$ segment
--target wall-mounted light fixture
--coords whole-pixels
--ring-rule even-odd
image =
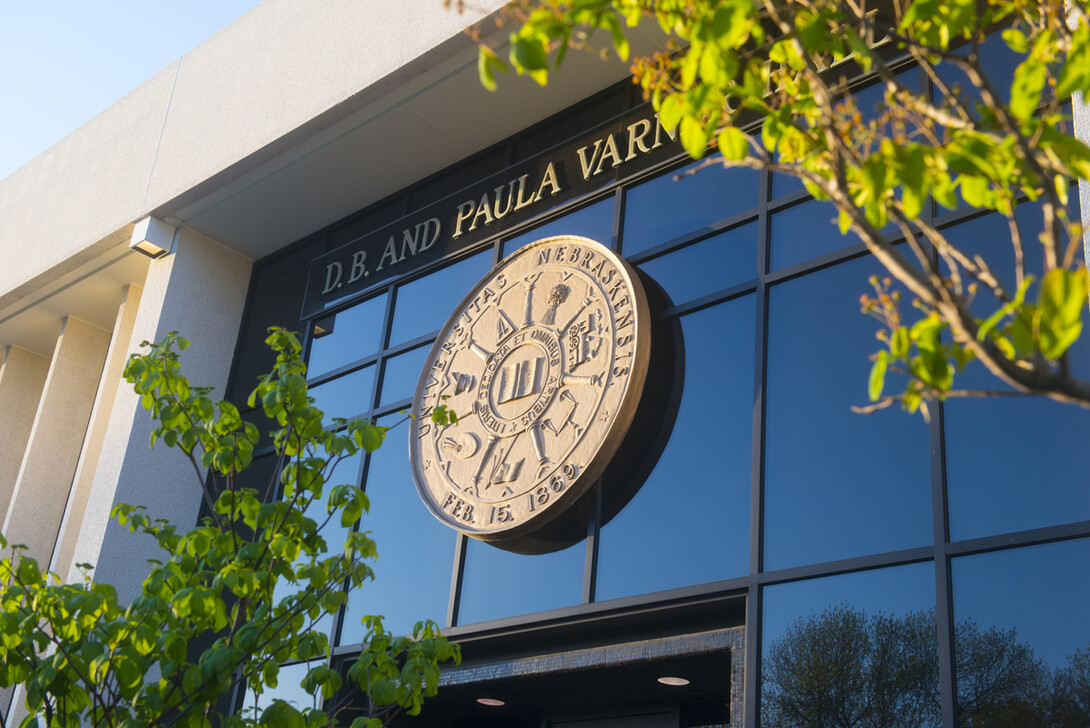
[[[128,247],[152,259],[158,258],[172,251],[176,227],[153,216],[148,216],[135,223],[133,233]]]

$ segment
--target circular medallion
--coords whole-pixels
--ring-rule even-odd
[[[440,521],[468,535],[516,552],[549,550],[540,530],[579,503],[618,449],[632,421],[644,385],[650,352],[650,320],[644,291],[634,271],[609,249],[584,237],[560,236],[543,239],[512,253],[472,289],[446,322],[427,359],[413,399],[414,424],[410,433],[410,457],[416,486],[427,507]],[[456,424],[441,427],[431,422],[431,412],[442,403],[459,416]]]

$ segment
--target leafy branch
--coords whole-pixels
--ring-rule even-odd
[[[854,232],[895,282],[911,296],[915,319],[904,334],[889,328],[887,348],[875,356],[869,391],[874,403],[898,402],[915,412],[923,403],[965,394],[954,386],[954,375],[975,361],[1012,389],[1090,408],[1090,382],[1072,376],[1068,351],[1080,335],[1087,304],[1087,276],[1078,255],[1083,230],[1067,213],[1072,180],[1090,178],[1090,148],[1070,133],[1069,97],[1090,91],[1090,36],[1086,1],[1037,0],[893,0],[876,7],[861,0],[578,0],[521,0],[508,6],[504,20],[513,24],[506,61],[493,48],[481,45],[479,69],[483,86],[495,89],[498,74],[511,68],[545,85],[568,51],[596,32],[607,35],[618,57],[629,59],[628,29],[647,22],[667,35],[668,51],[631,59],[633,77],[667,129],[678,130],[682,146],[696,160],[718,151],[713,163],[772,171],[797,177],[813,197],[833,204],[841,233]],[[932,218],[936,209],[976,208],[1006,218],[1013,271],[959,247]],[[999,41],[1020,59],[1010,81],[988,75],[986,58]],[[1034,235],[1019,229],[1015,210],[1029,203],[1039,207],[1042,222]],[[878,108],[864,108],[856,95],[861,79],[871,80],[884,95]],[[894,362],[907,374],[904,392],[887,394],[884,374]],[[928,83],[920,90],[901,80],[905,68],[923,68]]]
[[[272,329],[266,343],[278,354],[274,370],[261,380],[249,400],[279,427],[271,434],[278,468],[263,489],[243,488],[237,479],[252,462],[259,431],[230,402],[211,402],[209,389],[192,386],[182,373],[178,354],[189,342],[174,333],[131,358],[124,374],[158,422],[151,439],[181,449],[193,468],[209,513],[200,525],[184,533],[162,519],[152,519],[142,507],[117,506],[112,515],[131,531],[153,537],[165,556],[153,565],[138,597],[124,607],[113,588],[89,579],[71,585],[44,571],[16,545],[0,566],[0,686],[23,685],[29,715],[23,724],[136,726],[283,725],[310,728],[335,724],[337,711],[328,714],[321,706],[340,694],[351,695],[341,673],[330,665],[329,637],[313,628],[322,616],[335,614],[348,600],[342,585],[358,588],[372,578],[376,544],[365,531],[350,531],[340,550],[329,554],[323,532],[330,523],[352,528],[368,512],[368,497],[355,483],[331,484],[332,474],[340,461],[380,447],[387,429],[365,421],[334,420],[330,429],[308,393],[298,337],[281,329]],[[372,631],[355,665],[346,672],[355,694],[370,705],[416,713],[437,688],[440,663],[459,659],[459,649],[445,640],[432,622],[420,622],[412,637],[395,637],[383,630],[381,618],[367,618]],[[264,709],[224,715],[223,702],[240,686],[256,698],[277,685],[280,663],[312,663],[301,685],[316,701],[306,709],[273,698]],[[353,720],[355,728],[381,726],[381,715]]]

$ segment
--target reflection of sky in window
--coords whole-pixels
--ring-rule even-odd
[[[1090,645],[1090,581],[1086,577],[1086,564],[1090,563],[1090,540],[1082,539],[957,558],[951,562],[955,621],[974,620],[983,631],[991,627],[1017,629],[1017,638],[1031,646],[1037,657],[1044,659],[1053,668],[1065,665],[1067,657],[1080,648],[1086,650]]]
[[[424,362],[430,350],[430,346],[422,346],[386,360],[382,387],[381,404],[385,405],[412,397],[421,374]]]
[[[1033,397],[948,400],[945,406],[946,460],[951,539],[958,540],[1090,519],[1090,489],[1085,488],[1085,445],[1090,426],[1090,411]],[[947,231],[948,237],[970,255],[982,255],[1009,291],[1014,289],[1014,259],[1007,220],[997,215],[989,215],[961,224]],[[1037,276],[1041,268],[1041,248],[1036,238],[1041,226],[1041,206],[1025,203],[1015,212],[1025,247],[1028,272]],[[955,377],[954,387],[960,389],[1009,390],[1007,386],[988,372],[982,364],[972,363]],[[1086,377],[1090,370],[1090,337],[1083,336],[1070,351],[1074,375]],[[991,294],[981,291],[973,305],[974,314],[983,318],[991,314],[999,305]],[[1029,298],[1036,299],[1037,286],[1033,286]]]
[[[470,539],[467,548],[458,623],[463,625],[579,604],[582,600],[586,543],[580,542],[566,549],[549,554],[525,555],[506,552],[486,543]]]
[[[951,242],[970,256],[981,255],[1011,297],[1015,291],[1015,259],[1009,226],[1006,219],[998,215],[986,215],[959,224],[942,231]],[[1016,208],[1015,215],[1024,251],[1026,272],[1039,280],[1043,266],[1043,251],[1038,239],[1043,223],[1041,206],[1033,203],[1023,203]],[[973,313],[982,318],[989,316],[1000,306],[987,287],[981,286],[972,306]],[[1028,300],[1035,300],[1038,289],[1036,283],[1030,290]],[[1068,212],[1077,219],[1077,208]]]
[[[1005,102],[1009,99],[1011,85],[1016,67],[1021,60],[1021,56],[1010,49],[1002,39],[999,33],[993,33],[987,37],[981,45],[980,59],[984,74],[996,90],[1001,99]],[[961,70],[949,63],[944,63],[937,66],[938,75],[949,85],[957,85],[961,89],[960,97],[971,106],[980,102],[980,95],[975,86]],[[954,52],[960,54],[968,53],[967,47]],[[940,93],[936,87],[936,97]]]
[[[340,515],[328,516],[327,505],[330,494],[337,485],[344,484],[357,485],[362,452],[358,452],[354,455],[341,459],[327,475],[325,479],[321,498],[312,501],[304,511],[305,516],[314,520],[318,526],[327,547],[325,555],[318,557],[323,559],[336,554],[343,553],[345,539],[350,529],[340,524]],[[290,593],[302,591],[306,588],[305,583],[292,584],[282,577],[274,591],[273,602],[278,602]],[[315,623],[314,630],[330,635],[332,626],[332,615],[323,613]],[[296,562],[296,567],[306,561],[306,557],[302,556]],[[329,455],[323,451],[321,456],[326,459]]]
[[[842,236],[836,223],[836,209],[825,201],[811,200],[774,213],[770,221],[770,269],[774,271],[831,253],[861,243],[860,237],[851,232]]]
[[[430,619],[441,625],[445,624],[452,571],[455,536],[453,531],[439,523],[423,505],[414,485],[408,464],[407,425],[403,424],[388,432],[383,446],[372,455],[365,489],[370,501],[370,512],[364,515],[360,530],[369,531],[377,544],[378,555],[373,565],[376,580],[350,592],[340,644],[360,642],[365,635],[359,621],[364,614],[384,615],[386,629],[396,634],[410,634],[415,621]],[[390,417],[380,424],[391,425],[402,418]]]
[[[675,172],[668,173],[629,190],[626,196],[624,232],[622,252],[627,256],[654,247],[755,207],[758,203],[759,177],[755,171],[741,168],[728,169],[714,163],[696,173],[675,180],[676,176],[702,163],[698,162]]]
[[[864,121],[869,121],[876,118],[885,105],[885,85],[880,83],[874,83],[864,88],[853,91],[857,107]],[[804,189],[802,182],[797,177],[779,173],[774,173],[771,178],[771,188],[773,200]],[[918,71],[916,67],[912,67],[896,75],[903,84],[912,90],[918,87]],[[846,241],[845,245],[852,244]]]
[[[756,278],[757,270],[757,225],[753,223],[731,230],[698,243],[642,263],[638,267],[653,278],[666,292],[675,306]]]
[[[313,377],[351,363],[376,352],[381,346],[380,336],[384,322],[387,294],[382,294],[336,314],[332,333],[313,340],[308,361],[308,376]]]
[[[370,409],[374,383],[374,365],[369,365],[359,370],[310,388],[309,393],[314,398],[316,407],[324,412],[327,424],[330,417],[350,418],[365,413]]]
[[[775,286],[770,292],[766,422],[765,569],[776,569],[931,544],[932,525],[928,428],[921,418],[893,408],[868,416],[853,413],[850,406],[867,404],[868,356],[880,346],[874,337],[877,323],[859,313],[859,295],[868,289],[867,278],[878,269],[875,262],[865,257]]]
[[[683,399],[671,439],[650,477],[630,503],[601,531],[596,599],[601,600],[742,576],[748,573],[753,404],[754,300],[751,296],[683,317],[686,364]]]
[[[816,616],[837,605],[848,605],[851,609],[865,611],[869,617],[881,614],[900,617],[924,610],[933,610],[935,606],[934,579],[934,567],[930,561],[918,564],[825,577],[766,587],[763,591],[762,651],[765,655],[771,643],[784,634],[793,621],[801,617]]]
[[[610,196],[605,199],[573,212],[505,241],[503,247],[503,256],[508,256],[514,251],[537,240],[556,235],[577,235],[589,238],[607,247],[611,247],[612,237],[614,197]]]
[[[300,684],[309,670],[320,663],[316,662],[300,663],[280,668],[277,681],[277,687],[268,689],[257,697],[257,717],[259,718],[262,711],[270,705],[274,699],[281,699],[291,704],[299,710],[303,710],[314,706],[315,699],[303,689]],[[255,704],[255,694],[248,690],[243,709],[252,709]]]
[[[949,400],[945,406],[947,451],[946,460],[951,540],[960,540],[1090,519],[1090,490],[1087,486],[1086,467],[1087,438],[1090,434],[1090,412],[1069,404],[1061,404],[1040,398]],[[1085,334],[1079,343],[1084,355],[1090,355],[1090,344]]]
[[[489,247],[483,251],[466,259],[443,268],[403,286],[398,289],[389,344],[392,346],[438,330],[442,326],[456,306],[491,267],[493,250]]]

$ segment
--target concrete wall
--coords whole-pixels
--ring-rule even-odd
[[[127,236],[129,223],[177,196],[223,182],[223,175],[240,176],[278,151],[273,143],[347,101],[459,33],[474,19],[504,4],[499,0],[481,0],[463,14],[443,11],[441,2],[392,2],[388,0],[267,0],[0,183],[0,280],[0,309],[34,291],[43,281],[83,264]]]
[[[123,601],[135,597],[148,570],[147,559],[162,556],[149,536],[131,534],[108,517],[115,503],[147,506],[149,515],[166,518],[185,528],[196,522],[200,499],[200,482],[184,454],[160,444],[153,450],[149,448],[153,422],[130,387],[123,383],[113,398],[109,418],[76,541],[68,562],[95,564],[95,579],[115,585]],[[214,387],[213,398],[223,395],[242,314],[251,267],[250,261],[193,232],[182,229],[173,254],[152,262],[132,329],[130,350],[143,341],[160,341],[169,331],[178,331],[192,342],[182,356],[183,371],[194,384]],[[80,578],[74,567],[69,573],[69,579]]]

